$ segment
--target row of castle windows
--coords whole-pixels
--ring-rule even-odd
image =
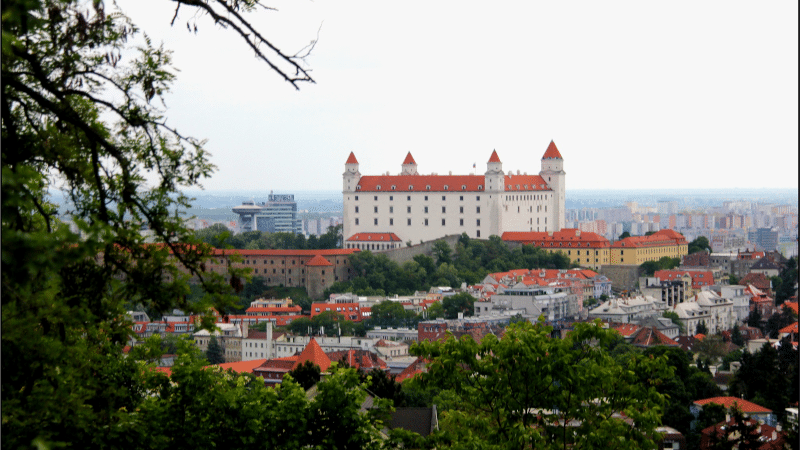
[[[423,212],[427,214],[429,211],[429,206],[423,206]],[[476,209],[476,213],[481,214],[481,207],[477,205]],[[360,210],[359,206],[355,206],[354,212],[359,214]],[[389,209],[389,213],[394,213],[394,207],[390,205]],[[464,213],[464,206],[459,207],[459,213]],[[374,213],[379,213],[378,206],[374,206]],[[407,206],[407,213],[411,213],[411,206]],[[446,207],[442,205],[442,213],[446,213]]]
[[[389,225],[393,227],[394,223],[393,218],[389,218]],[[464,219],[459,219],[459,225],[464,227]],[[425,218],[424,221],[424,225],[427,226],[429,225],[429,219]],[[378,224],[378,218],[374,218],[373,223],[376,227]],[[407,225],[411,227],[411,218],[407,218]],[[481,223],[480,219],[476,219],[476,224],[479,228]],[[360,225],[360,221],[358,217],[355,220],[355,225]],[[446,226],[446,219],[441,219],[442,226]],[[478,234],[479,237],[479,231]]]
[[[428,201],[430,196],[426,195],[424,197],[424,201]],[[459,201],[464,201],[464,196],[462,195],[460,196],[459,197]],[[358,195],[354,196],[354,200],[356,201],[360,200]],[[443,195],[442,197],[442,201],[446,201],[447,197],[447,196]],[[389,201],[393,201],[394,200],[394,196],[389,196]],[[379,197],[380,196],[374,196],[374,201],[378,201]],[[407,196],[407,201],[411,201],[411,195]],[[477,201],[480,201],[480,195],[477,195],[476,198]]]

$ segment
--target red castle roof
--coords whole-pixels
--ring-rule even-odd
[[[351,152],[346,162],[346,164],[358,164],[358,162],[353,152]]]
[[[306,263],[306,266],[332,266],[333,264],[322,256],[320,255],[316,255],[315,257],[310,260]]]
[[[714,403],[722,406],[728,409],[732,408],[735,404],[744,413],[771,413],[771,410],[746,400],[735,397],[716,397],[694,401],[694,404],[702,406],[710,403]]]
[[[413,164],[416,165],[416,163],[413,157],[409,151],[408,153],[404,161],[403,160],[403,165]]]
[[[493,150],[492,154],[488,162],[491,163],[501,163],[501,162],[497,154],[496,150]]]
[[[354,235],[347,239],[347,241],[360,241],[383,242],[401,242],[401,239],[394,233],[368,233],[358,233]]]
[[[542,158],[543,159],[563,159],[554,142],[552,139],[545,153]]]
[[[293,367],[293,369],[306,362],[309,361],[319,366],[322,372],[324,372],[331,366],[331,361],[313,337],[308,344],[300,354],[297,359]]]
[[[608,248],[611,244],[607,239],[595,233],[589,232],[580,232],[579,235],[577,229],[564,228],[559,231],[553,232],[504,232],[502,236],[502,241],[510,241],[519,242],[525,244],[532,244],[541,247],[573,247]]]

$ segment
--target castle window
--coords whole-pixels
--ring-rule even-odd
[[[466,190],[466,185],[462,185],[462,190]]]
[[[377,190],[381,190],[381,185],[377,185],[376,188]]]
[[[359,197],[357,196],[354,197],[355,201],[358,201]]]
[[[445,226],[445,219],[442,219],[442,226]]]
[[[376,205],[374,208],[374,213],[378,213],[378,208]]]
[[[445,185],[444,188],[444,190],[448,190],[449,186],[447,185]]]
[[[357,217],[355,220],[355,225],[359,225],[359,220]]]
[[[389,212],[392,213],[393,213],[393,206],[390,206]]]
[[[426,190],[430,190],[431,189],[430,185],[426,185]]]
[[[443,195],[442,197],[442,201],[446,201],[446,196]]]
[[[428,201],[428,196],[426,196],[428,195],[424,196],[424,200],[427,201]]]
[[[392,201],[393,201],[393,196],[389,196],[389,200]]]
[[[460,219],[460,226],[463,226],[464,224],[464,220],[462,219]]]
[[[480,213],[481,212],[480,207],[481,206],[477,206],[476,209],[476,213]]]
[[[424,213],[428,213],[428,208],[426,205],[424,208]]]
[[[479,228],[480,224],[480,219],[477,219],[476,222],[476,226],[478,226]]]
[[[390,218],[389,220],[389,224],[392,225],[393,225],[393,218]]]
[[[482,190],[483,188],[483,186],[482,185],[478,185],[478,190]]]
[[[411,208],[409,205],[407,208],[407,213],[411,213]]]
[[[376,225],[378,225],[378,220],[376,217],[374,220],[374,225],[378,226]]]
[[[409,185],[409,188],[407,188],[411,191],[413,191],[414,188],[413,185]],[[410,201],[410,196],[409,199]]]
[[[520,185],[517,184],[516,187],[517,191],[518,190],[520,189]]]
[[[460,201],[463,201],[464,199],[463,195],[462,197],[461,195],[459,198]]]
[[[444,206],[442,206],[442,213],[446,213],[446,207]]]
[[[355,206],[355,213],[358,213],[359,211],[359,207],[357,206]]]
[[[507,189],[510,190],[512,189],[512,185],[507,185]]]
[[[361,188],[361,186],[359,185],[355,187],[357,188],[355,189],[360,190]]]
[[[411,200],[411,196],[407,196],[407,201],[410,201]]]
[[[374,196],[374,201],[377,201],[378,200],[378,196]],[[378,187],[379,189],[381,188],[379,187]]]
[[[407,225],[410,226],[411,224],[411,220],[409,217],[407,220]]]
[[[428,219],[426,219],[428,218],[424,219],[424,225],[427,226],[428,226]]]

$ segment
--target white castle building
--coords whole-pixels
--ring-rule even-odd
[[[500,236],[506,231],[558,231],[565,226],[565,176],[563,159],[552,140],[541,160],[541,171],[536,175],[505,173],[496,151],[492,152],[484,175],[423,175],[418,172],[417,164],[409,151],[399,175],[361,175],[358,162],[352,151],[346,162],[343,177],[343,232],[346,248],[369,248],[363,239],[349,240],[356,234],[376,239],[383,235],[393,233],[404,242],[418,243],[452,235],[467,234],[470,238],[487,239],[492,235]]]

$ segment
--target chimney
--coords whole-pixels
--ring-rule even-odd
[[[267,351],[266,355],[267,359],[271,359],[274,357],[273,352],[273,328],[272,321],[268,319],[266,329]]]
[[[770,440],[774,441],[777,440],[777,432],[778,431],[774,430],[772,432],[772,439]]]
[[[730,421],[730,413],[726,413],[726,420],[725,418],[726,423],[729,423]]]

